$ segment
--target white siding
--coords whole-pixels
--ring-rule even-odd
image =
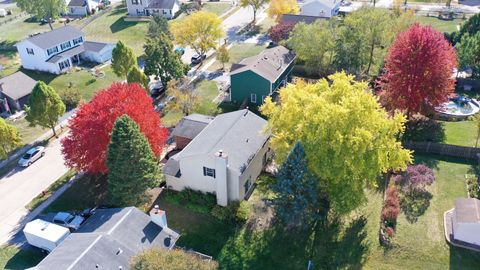
[[[138,0],[138,5],[133,4],[132,1],[133,0],[126,0],[128,13],[131,16],[141,16],[141,14],[138,14],[137,11],[144,12],[149,3],[149,0]]]
[[[331,8],[325,5],[320,2],[310,2],[305,4],[301,6],[300,10],[300,14],[302,15],[311,16],[331,17],[333,16],[337,16],[340,5],[340,1],[338,1],[338,3],[333,7],[335,8]]]
[[[267,142],[262,149],[259,150],[256,155],[245,170],[240,177],[239,183],[237,185],[239,191],[238,194],[238,198],[235,200],[240,200],[244,199],[245,195],[245,190],[244,186],[248,179],[251,179],[251,185],[253,185],[262,171],[264,166],[263,162],[263,158],[266,152],[267,156],[271,153],[267,153],[267,152],[269,148],[269,143]]]
[[[201,155],[198,156],[184,157],[179,162],[181,174],[180,178],[171,177],[167,177],[167,186],[172,186],[173,189],[178,190],[182,190],[187,187],[198,191],[214,193],[216,192],[216,179],[212,177],[203,175],[203,167],[215,168],[214,156],[208,157]]]
[[[59,69],[58,65],[46,62],[48,58],[46,51],[40,48],[34,44],[27,40],[17,43],[17,49],[19,53],[21,60],[22,67],[26,69],[42,71],[47,72],[59,74]],[[34,54],[27,54],[27,49],[33,49]]]
[[[88,14],[87,10],[87,6],[83,7],[68,7],[68,13],[69,15],[82,16],[87,16]]]

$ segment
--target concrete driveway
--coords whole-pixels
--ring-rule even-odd
[[[64,163],[63,157],[61,151],[60,140],[56,140],[46,147],[46,152],[44,157],[38,160],[29,167],[23,169],[18,167],[14,169],[0,179],[0,245],[7,243],[14,234],[23,228],[25,224],[24,219],[29,212],[25,207],[31,200],[39,194],[60,177],[68,170]]]

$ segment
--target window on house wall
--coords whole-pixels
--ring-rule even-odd
[[[203,167],[203,175],[205,176],[209,176],[215,178],[216,178],[215,169],[210,168],[206,167]]]
[[[63,50],[67,49],[71,47],[71,45],[70,41],[66,41],[68,42],[65,42],[61,44],[60,43],[61,50]]]
[[[26,48],[27,54],[34,55],[34,53],[33,49],[29,48]]]
[[[134,5],[138,5],[139,4],[139,0],[133,0],[130,2]]]
[[[63,61],[58,64],[61,71],[62,70],[66,68],[70,67],[70,63],[68,59],[64,61]]]
[[[162,10],[163,14],[167,14],[167,11],[166,10]]]
[[[244,186],[244,194],[247,194],[251,186],[251,176],[249,176],[249,177],[245,183]]]
[[[251,103],[256,103],[256,94],[251,94],[251,100],[250,98]]]
[[[261,98],[262,104],[264,102],[267,96],[263,95],[262,96],[262,100]]]
[[[73,39],[73,44],[75,45],[79,44],[83,42],[83,38],[81,37]]]
[[[58,52],[58,48],[56,45],[55,47],[48,49],[47,48],[47,53],[49,56],[53,54]]]

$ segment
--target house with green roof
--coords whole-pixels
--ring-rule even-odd
[[[245,102],[251,106],[259,106],[263,104],[264,99],[268,96],[274,96],[279,88],[283,87],[289,81],[294,64],[295,56],[293,52],[282,46],[278,46],[265,50],[258,55],[243,59],[240,63],[232,65],[230,76],[231,87],[230,94],[230,100],[235,103],[241,104]]]

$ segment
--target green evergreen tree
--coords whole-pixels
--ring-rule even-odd
[[[145,67],[144,71],[147,76],[154,75],[166,86],[169,81],[173,79],[178,79],[187,74],[189,68],[181,62],[181,60],[178,54],[174,52],[172,41],[164,33],[155,38],[148,38],[144,47],[145,51]]]
[[[115,47],[112,52],[112,63],[111,65],[114,72],[117,76],[126,78],[127,74],[131,67],[136,66],[136,62],[135,55],[132,49],[124,44],[122,41],[118,41]]]
[[[280,168],[277,175],[277,182],[273,184],[272,189],[277,195],[273,202],[278,217],[288,228],[306,228],[320,218],[325,217],[329,209],[328,201],[320,190],[319,183],[314,174],[309,169],[306,154],[300,142],[297,142],[285,161]]]
[[[160,36],[161,34],[165,34],[171,39],[173,38],[171,33],[169,29],[168,21],[165,17],[157,15],[154,15],[149,23],[148,30],[148,37],[152,37],[152,38]]]
[[[149,78],[136,66],[132,66],[128,72],[127,77],[127,82],[130,83],[139,83],[148,93],[149,89],[149,85],[148,87],[149,82]]]
[[[147,201],[146,190],[154,187],[159,184],[160,174],[158,162],[146,138],[141,132],[139,127],[130,117],[123,115],[115,121],[108,150],[107,162],[109,199],[113,205],[122,206],[134,205],[137,206]]]
[[[27,115],[26,119],[32,127],[38,125],[47,128],[51,128],[54,136],[57,136],[55,129],[56,124],[57,125],[59,117],[65,114],[66,108],[60,97],[54,89],[46,84],[42,81],[39,81],[35,86],[30,97],[29,96],[28,104],[25,109]]]
[[[473,75],[476,79],[480,77],[480,32],[477,32],[475,35],[471,36],[467,34],[463,36],[460,42],[456,44],[457,53],[459,64],[463,69],[469,67],[473,70]]]

